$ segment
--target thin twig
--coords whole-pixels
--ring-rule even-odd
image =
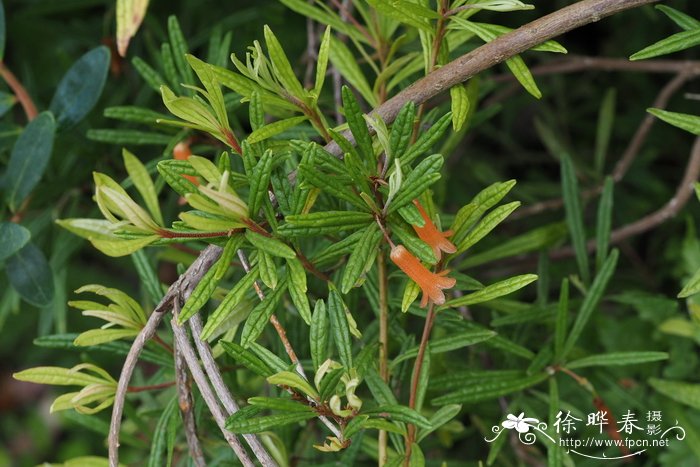
[[[191,393],[190,384],[190,380],[187,373],[186,364],[181,352],[179,346],[175,345],[174,359],[178,398],[178,404],[182,418],[186,438],[189,450],[189,454],[196,466],[206,466],[206,462],[203,453],[197,434],[196,424],[193,411],[194,404]]]
[[[379,117],[388,124],[392,122],[405,103],[412,101],[419,105],[479,73],[518,54],[557,36],[605,17],[625,10],[656,2],[659,0],[583,0],[547,15],[499,37],[492,41],[456,59],[419,80],[372,111],[371,115]],[[338,145],[333,142],[326,145],[325,149],[337,157],[342,157],[342,151]],[[354,143],[351,133],[345,131],[344,136]]]
[[[379,356],[380,377],[387,383],[389,382],[388,349],[388,320],[389,314],[387,268],[384,248],[379,248],[377,255],[377,266],[379,273]],[[388,441],[388,433],[384,430],[379,430],[378,435],[378,464],[380,467],[386,464],[388,459],[388,453],[387,449]]]
[[[201,319],[199,314],[195,314],[189,321],[192,332],[192,336],[198,351],[202,363],[216,394],[221,401],[228,416],[232,415],[238,411],[239,407],[225,383],[217,365],[208,343],[199,338],[203,328]],[[260,463],[265,467],[277,465],[268,453],[258,438],[253,434],[242,435]]]
[[[188,338],[186,329],[178,324],[179,303],[176,301],[173,308],[173,318],[171,323],[176,344],[183,356],[202,397],[213,416],[222,433],[238,458],[244,466],[251,467],[256,466],[250,458],[244,447],[236,435],[226,429],[226,416],[210,386],[204,373],[199,365],[195,352]]]
[[[657,118],[650,114],[646,114],[619,160],[610,175],[615,183],[621,181],[639,153],[649,133]],[[670,99],[692,75],[682,72],[675,76],[660,92],[654,101],[652,107],[662,109],[666,107]],[[558,209],[563,206],[563,199],[559,197],[541,201],[518,210],[508,219],[514,220],[533,215],[549,210]],[[583,198],[587,199],[601,194],[603,184],[582,191]],[[700,74],[700,69],[697,69],[698,74]]]
[[[28,120],[31,121],[39,114],[33,101],[20,81],[16,77],[1,60],[0,63],[0,75],[10,88],[21,105]]]
[[[700,138],[696,138],[683,178],[677,188],[675,195],[660,209],[629,224],[612,231],[610,238],[610,244],[616,244],[626,239],[648,231],[660,225],[677,214],[690,199],[694,191],[694,185],[700,175]],[[574,256],[573,248],[569,246],[550,252],[550,258],[557,259]],[[587,242],[588,252],[595,251],[597,244],[594,238]]]
[[[128,390],[128,386],[140,354],[148,341],[155,335],[158,326],[164,315],[163,311],[167,310],[172,304],[174,299],[181,290],[189,291],[187,296],[221,255],[222,250],[219,246],[209,245],[200,255],[187,270],[170,287],[161,301],[155,308],[144,327],[139,333],[135,339],[124,362],[116,390],[108,438],[109,459],[111,467],[118,467],[119,435],[126,394]]]

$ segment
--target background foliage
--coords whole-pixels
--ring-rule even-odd
[[[53,110],[55,118],[42,114],[39,130],[56,134],[43,176],[37,181],[21,222],[31,233],[31,262],[45,256],[51,272],[35,281],[22,301],[3,275],[0,302],[0,439],[0,464],[33,465],[42,461],[61,462],[80,455],[101,454],[109,419],[105,412],[89,418],[69,410],[47,416],[47,408],[59,393],[52,387],[22,384],[10,378],[13,372],[39,365],[71,367],[81,361],[94,362],[116,378],[124,356],[112,352],[85,352],[79,348],[35,346],[32,341],[49,335],[82,332],[95,326],[65,302],[82,298],[73,291],[88,283],[100,283],[123,290],[150,307],[154,303],[129,258],[108,258],[52,221],[58,219],[100,216],[93,203],[93,171],[105,173],[120,181],[126,177],[120,149],[124,146],[146,162],[170,156],[173,146],[185,135],[178,129],[115,118],[118,106],[140,106],[168,116],[160,95],[143,79],[137,57],[160,70],[162,43],[172,43],[171,15],[177,17],[190,52],[229,68],[228,51],[241,57],[252,40],[263,40],[263,24],[269,25],[290,57],[298,76],[303,76],[306,20],[277,2],[153,2],[125,61],[112,52],[108,67],[104,47],[113,48],[115,9],[112,1],[5,2],[7,32],[3,61],[20,78],[40,110]],[[441,207],[444,225],[451,225],[452,215],[486,186],[512,179],[519,181],[505,201],[521,200],[523,207],[563,195],[569,207],[514,218],[502,224],[461,263],[466,272],[486,285],[513,275],[537,272],[540,280],[515,297],[468,310],[473,320],[502,333],[536,354],[552,339],[562,279],[568,278],[572,309],[579,309],[582,289],[592,283],[584,271],[599,271],[606,256],[577,257],[566,245],[596,237],[598,198],[582,198],[580,230],[568,237],[566,225],[577,225],[575,203],[579,191],[600,185],[621,157],[643,117],[671,75],[589,67],[573,73],[548,73],[536,79],[543,98],[536,100],[511,81],[504,67],[496,67],[480,79],[481,102],[465,132],[452,133],[435,148],[447,158],[440,181],[433,187],[435,204]],[[579,357],[604,353],[645,350],[669,353],[668,361],[625,366],[601,365],[576,370],[596,387],[593,394],[572,377],[558,376],[560,400],[585,414],[594,408],[594,395],[599,395],[613,412],[659,410],[679,420],[688,432],[688,441],[648,454],[646,465],[697,465],[700,418],[697,388],[685,394],[666,381],[698,382],[698,319],[694,299],[679,300],[675,297],[700,264],[700,246],[696,232],[698,204],[694,198],[679,214],[651,230],[622,240],[618,262],[601,302],[582,332],[574,353]],[[689,156],[693,136],[669,125],[655,123],[623,180],[615,184],[611,228],[630,224],[665,204],[673,196]],[[509,406],[547,417],[548,386],[542,385],[483,403],[465,401],[463,412],[422,449],[429,459],[458,459],[466,465],[488,458],[490,446],[483,442],[484,431],[501,420]],[[624,58],[680,30],[659,11],[644,7],[585,27],[558,39],[572,55]],[[436,389],[446,385],[448,372],[524,368],[523,362],[478,346],[450,358],[437,354],[430,363]],[[102,70],[108,75],[93,109],[81,98],[86,114],[59,103],[61,78],[90,50],[95,86]],[[124,462],[141,462],[151,440],[137,429],[137,419],[153,425],[161,414],[131,407],[121,454]],[[18,103],[5,110],[0,126],[0,158],[9,173],[12,149],[26,120]],[[478,20],[516,27],[568,3],[561,1],[540,1],[534,10],[501,14],[485,12]],[[666,109],[697,115],[697,82],[690,80],[667,102]],[[168,250],[151,257],[163,282],[170,283],[176,276],[175,263],[192,260],[181,252]],[[299,464],[321,457],[308,447],[321,439],[298,440],[290,429],[279,431]],[[239,135],[249,132],[247,105],[231,105],[231,124]],[[528,462],[531,454],[504,446],[496,461],[501,466]],[[5,177],[3,221],[18,211],[8,188],[16,177]],[[700,9],[694,2],[678,0],[666,4],[700,19]],[[405,328],[419,336],[423,320],[411,314],[398,317]],[[550,55],[526,53],[527,64],[552,63]],[[674,60],[697,59],[698,47],[667,57]],[[193,149],[215,154],[211,141],[194,141]],[[434,119],[450,108],[445,96],[437,99]],[[361,331],[373,319],[370,312],[356,315]],[[246,395],[257,395],[257,388],[238,382]],[[347,302],[352,311],[364,301],[355,295]],[[480,383],[496,377],[476,372],[472,377]],[[146,407],[156,407],[155,395],[145,394]],[[530,364],[530,373],[539,372],[537,356]],[[171,204],[165,213],[170,219],[178,206]],[[12,101],[8,94],[1,95],[6,106]]]

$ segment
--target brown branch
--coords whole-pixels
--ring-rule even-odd
[[[638,154],[657,118],[650,114],[646,114],[643,119],[611,174],[615,183],[621,181]],[[692,73],[698,73],[692,75],[687,72],[679,73],[662,89],[654,101],[652,107],[664,109],[667,105],[669,100],[688,79],[700,75],[700,67]],[[563,205],[563,199],[558,197],[536,203],[518,210],[512,214],[508,220],[514,220],[543,212],[547,210],[560,209]],[[582,192],[583,199],[587,199],[599,195],[604,187],[600,184]]]
[[[176,382],[172,381],[157,384],[142,386],[129,386],[126,392],[133,393],[143,392],[162,389],[170,387],[176,384]]]
[[[0,75],[10,88],[21,105],[28,120],[31,121],[39,114],[33,101],[20,81],[16,77],[1,60],[0,63]]]
[[[194,416],[194,402],[192,397],[190,385],[191,383],[186,370],[186,363],[178,345],[175,345],[174,362],[176,379],[178,396],[178,404],[181,414],[186,438],[189,450],[189,454],[197,467],[206,466],[206,462],[203,453],[197,434],[196,424]]]
[[[682,179],[677,188],[675,195],[660,209],[629,224],[614,230],[611,234],[610,244],[616,244],[626,239],[648,231],[660,225],[677,214],[689,200],[694,191],[694,185],[700,175],[700,138],[696,138]],[[574,256],[574,249],[569,246],[550,252],[550,258],[557,259]],[[596,251],[596,239],[592,239],[586,243],[588,252]]]
[[[460,83],[489,68],[531,48],[564,33],[618,12],[648,4],[654,3],[659,0],[582,0],[529,23],[490,42],[456,59],[416,82],[372,111],[372,115],[382,118],[387,124],[392,122],[405,103],[411,101],[419,105],[449,89],[456,84]],[[333,142],[325,146],[325,150],[338,157],[342,157],[342,150]],[[345,131],[344,136],[353,142],[352,135]]]

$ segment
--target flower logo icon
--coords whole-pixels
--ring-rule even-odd
[[[502,422],[503,427],[510,430],[515,429],[520,433],[528,433],[530,428],[534,426],[540,421],[534,418],[524,418],[524,411],[517,416],[510,414],[507,415],[507,419]]]

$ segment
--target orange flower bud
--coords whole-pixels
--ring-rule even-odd
[[[441,257],[441,252],[452,253],[458,251],[455,245],[446,238],[453,234],[450,230],[443,232],[437,229],[437,228],[418,201],[414,200],[414,202],[425,222],[424,227],[413,226],[413,227],[420,239],[432,247],[435,256],[438,261]]]
[[[390,255],[391,260],[405,273],[414,281],[418,284],[423,293],[420,306],[425,307],[430,299],[435,305],[441,305],[445,303],[445,296],[443,290],[452,288],[457,283],[454,278],[444,276],[449,273],[448,269],[437,274],[430,271],[413,255],[402,245],[392,247]]]
[[[187,160],[192,154],[190,147],[187,141],[182,141],[177,143],[173,149],[173,158],[177,160]],[[199,184],[197,177],[189,175],[181,175],[185,178],[194,184],[198,186]]]

